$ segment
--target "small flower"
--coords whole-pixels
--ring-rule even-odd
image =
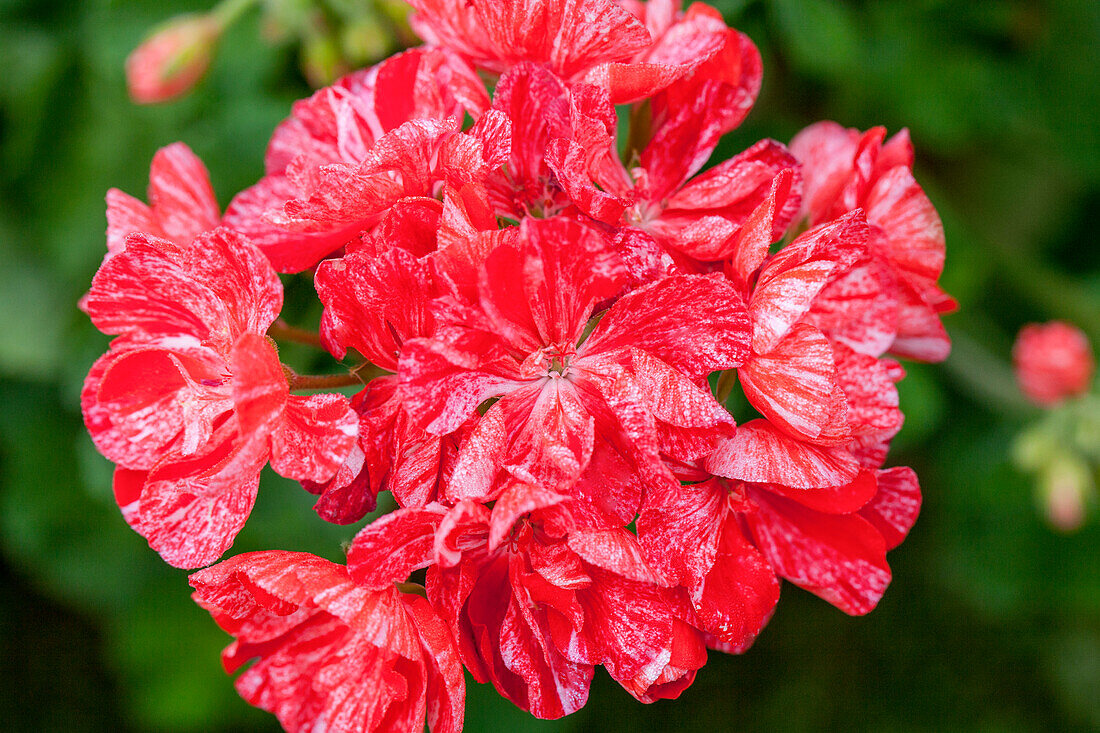
[[[1053,406],[1068,398],[1077,396],[1087,391],[1095,370],[1095,361],[1087,338],[1079,329],[1067,323],[1055,321],[1045,324],[1030,324],[1021,329],[1013,349],[1013,359],[1017,381],[1023,394],[1036,404],[1043,407]]]
[[[126,62],[126,73],[129,92],[134,102],[141,104],[151,104],[165,101],[181,96],[192,88],[206,72],[211,60],[215,46],[222,32],[222,25],[213,15],[187,15],[177,17],[147,39],[131,53]]]

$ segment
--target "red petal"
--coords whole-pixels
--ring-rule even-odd
[[[315,279],[316,288],[325,308],[321,323],[321,335],[326,348],[338,358],[343,358],[348,347],[354,348],[375,364],[391,371],[395,370],[402,345],[408,339],[433,334],[434,325],[429,306],[435,291],[427,266],[418,261],[414,255],[402,249],[395,248],[380,254],[358,251],[339,259],[324,261],[318,266]]]
[[[212,453],[193,459],[163,463],[150,472],[143,488],[133,526],[168,563],[177,567],[195,568],[211,563],[230,547],[251,511],[259,482],[259,473],[267,459],[266,447],[256,440],[235,444],[231,432]]]
[[[899,308],[896,278],[881,257],[869,255],[845,271],[834,273],[833,277],[815,299],[804,320],[820,329],[834,342],[839,342],[860,353],[876,357],[880,356],[890,347],[898,330]]]
[[[725,441],[706,462],[707,469],[716,475],[757,483],[773,483],[797,489],[807,489],[847,485],[855,478],[859,470],[859,465],[849,452],[840,448],[826,448],[798,441],[785,435],[765,420],[754,420],[739,427],[733,437]]]
[[[882,535],[885,540],[887,550],[897,547],[904,539],[914,524],[920,511],[922,499],[917,476],[909,467],[899,467],[877,472],[878,492],[869,504],[860,510],[860,515],[869,521]]]
[[[184,143],[175,143],[157,151],[152,161],[148,194],[149,204],[162,232],[173,242],[186,244],[201,233],[215,228],[218,224],[220,216],[216,199],[210,183],[208,172],[199,158]]]
[[[440,621],[421,598],[405,596],[392,589],[376,593],[354,585],[343,567],[303,553],[267,552],[239,556],[191,577],[198,603],[209,610],[217,622],[238,638],[222,655],[230,672],[251,658],[259,659],[237,681],[237,689],[248,702],[274,712],[287,731],[303,731],[323,728],[342,731],[421,730],[426,720],[444,731],[461,725],[462,714],[455,704],[464,691],[454,647]]]
[[[779,598],[779,583],[774,572],[760,552],[747,541],[733,522],[726,522],[714,564],[701,584],[693,590],[693,603],[703,625],[703,630],[720,640],[733,653],[741,653],[749,647],[770,618]]]
[[[383,589],[395,582],[404,582],[414,570],[430,566],[434,561],[435,533],[448,509],[436,503],[419,508],[400,509],[376,519],[357,534],[348,552],[348,570],[354,580],[361,585],[375,589]]]
[[[237,335],[246,331],[264,332],[277,315],[282,303],[281,284],[261,253],[237,235],[223,228],[199,237],[184,251],[168,242],[143,235],[130,235],[126,250],[107,261],[94,278],[92,288],[82,305],[100,330],[111,334],[158,335],[187,335],[207,341],[225,355]]]
[[[232,408],[227,389],[221,385],[225,365],[217,355],[200,347],[175,352],[144,345],[116,343],[113,349],[94,364],[82,391],[82,405],[86,424],[97,447],[110,460],[129,468],[149,470],[172,449],[189,455],[204,449],[219,418]],[[204,386],[204,380],[212,380],[213,387]]]
[[[625,529],[609,529],[605,530],[583,530],[570,533],[567,540],[569,548],[578,554],[582,560],[589,564],[628,579],[646,583],[664,584],[649,566],[643,557],[641,548],[635,536]]]
[[[785,248],[769,261],[757,280],[749,305],[754,327],[753,348],[758,353],[767,353],[810,308],[814,299],[825,285],[830,274],[838,267],[845,267],[863,254],[871,233],[860,211],[806,232]]]
[[[600,322],[582,348],[585,356],[608,352],[618,349],[636,348],[647,352],[693,378],[705,376],[712,371],[740,366],[749,355],[750,326],[742,297],[733,284],[726,279],[706,276],[673,276],[631,292],[619,299]]]
[[[645,505],[637,521],[638,538],[648,562],[668,579],[689,587],[700,585],[713,566],[717,555],[722,526],[727,515],[725,499],[727,493],[718,479],[700,483],[681,485],[675,479],[651,486],[647,492]]]
[[[233,397],[242,434],[246,436],[259,435],[265,438],[279,427],[289,395],[289,385],[272,343],[263,336],[252,333],[243,336],[234,346],[231,359],[233,378]]]
[[[907,283],[899,282],[900,303],[897,335],[889,350],[896,356],[932,363],[941,362],[949,356],[951,345],[950,338],[940,320],[939,313],[922,299]]]
[[[835,349],[839,383],[845,394],[847,405],[847,419],[852,429],[853,436],[863,444],[879,442],[893,438],[901,428],[904,418],[900,410],[895,380],[886,364],[872,357],[859,354],[839,344]]]
[[[885,231],[886,239],[886,254],[897,269],[915,284],[930,284],[939,278],[945,262],[945,243],[942,223],[935,209],[907,167],[899,166],[885,173],[876,181],[867,195],[865,205],[868,221]]]
[[[563,78],[569,78],[600,62],[628,60],[651,43],[651,39],[644,27],[628,12],[609,0],[552,0],[545,2],[530,0],[505,0],[501,2],[459,6],[442,0],[416,0],[412,3],[417,12],[411,20],[415,31],[430,44],[455,49],[479,65],[495,71],[503,71],[520,61],[531,61],[546,65]]]
[[[755,355],[737,372],[746,396],[752,405],[775,424],[792,433],[812,440],[821,437],[836,421],[836,406],[832,398],[838,387],[836,366],[832,349],[827,340],[815,327],[797,323],[771,352],[764,355]]]
[[[358,417],[351,409],[345,396],[337,394],[317,394],[306,397],[294,395],[290,397],[281,423],[272,435],[272,468],[279,474],[293,479],[320,482],[332,478],[356,443],[358,431]]]
[[[107,191],[106,199],[107,207],[106,213],[107,223],[107,247],[109,255],[117,254],[125,248],[125,241],[128,235],[141,232],[157,234],[159,228],[153,213],[145,203],[117,189],[113,188]],[[189,240],[177,244],[186,244]]]
[[[766,489],[771,492],[795,501],[807,508],[816,511],[831,514],[849,514],[859,510],[870,502],[878,490],[875,472],[864,469],[849,484],[822,488],[798,489],[775,484],[767,484]]]
[[[817,595],[849,614],[862,615],[873,609],[889,584],[891,576],[885,557],[886,548],[882,537],[872,525],[858,515],[830,515],[812,511],[794,502],[760,491],[752,491],[751,496],[758,510],[745,516],[755,543],[780,576]]]

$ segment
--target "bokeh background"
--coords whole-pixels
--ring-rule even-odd
[[[532,720],[486,688],[473,684],[466,709],[469,731],[955,730],[996,731],[1100,730],[1100,516],[1072,535],[1048,527],[1030,483],[1007,458],[1012,437],[1038,417],[1016,393],[1008,363],[1013,335],[1028,320],[1074,320],[1100,345],[1100,63],[1100,3],[1090,0],[971,2],[967,0],[751,0],[718,2],[730,23],[750,34],[765,56],[764,88],[755,111],[716,153],[722,159],[764,136],[787,140],[804,125],[827,117],[851,126],[909,127],[918,150],[917,175],[945,220],[949,249],[943,284],[962,305],[946,322],[957,346],[944,366],[911,365],[900,390],[907,421],[890,463],[915,467],[924,487],[924,512],[908,541],[890,555],[895,581],[876,611],[857,620],[788,585],[774,619],[751,651],[739,657],[716,654],[680,700],[642,707],[599,672],[587,708],[555,724]],[[208,8],[201,2],[148,0],[0,0],[0,718],[6,731],[275,731],[275,719],[239,701],[217,658],[228,638],[190,601],[185,572],[169,568],[124,524],[110,494],[110,465],[96,454],[81,424],[77,399],[83,375],[107,342],[75,308],[104,252],[104,194],[111,185],[143,196],[151,157],[158,147],[182,139],[206,161],[222,204],[260,176],[266,139],[294,100],[309,93],[292,44],[267,44],[253,15],[231,30],[206,81],[187,99],[158,107],[135,107],[126,98],[122,61],[148,30],[174,13]],[[269,474],[254,513],[233,552],[265,548],[307,550],[337,560],[356,529],[327,526],[310,511],[311,496]]]

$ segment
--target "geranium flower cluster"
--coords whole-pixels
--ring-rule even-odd
[[[761,85],[761,58],[752,43],[704,4],[599,0],[415,0],[412,22],[425,43],[299,101],[268,144],[265,176],[219,213],[204,167],[182,143],[161,150],[153,160],[148,205],[116,190],[108,195],[108,255],[82,305],[98,328],[116,338],[88,376],[82,398],[86,423],[100,451],[117,464],[114,490],[126,521],[171,565],[197,569],[220,559],[248,517],[265,464],[318,495],[316,512],[331,523],[356,523],[387,490],[400,506],[359,531],[343,564],[285,550],[242,554],[191,575],[196,599],[235,640],[223,657],[229,671],[253,661],[236,683],[246,700],[274,713],[288,730],[460,730],[465,670],[538,718],[557,718],[583,707],[596,665],[641,702],[676,696],[691,684],[710,650],[745,651],[771,616],[784,578],[853,615],[871,611],[891,579],[885,553],[901,542],[917,517],[921,495],[913,470],[884,467],[890,441],[902,426],[896,384],[905,373],[891,355],[930,361],[945,359],[950,344],[938,317],[954,304],[936,285],[945,259],[940,219],[913,176],[909,137],[818,123],[785,145],[768,139],[704,171],[718,141],[747,115]],[[283,293],[276,273],[311,273],[323,310],[319,340],[334,357],[354,363],[346,383],[375,373],[352,398],[314,389],[341,379],[302,377],[281,363],[275,340]],[[726,404],[742,404],[739,425]]]

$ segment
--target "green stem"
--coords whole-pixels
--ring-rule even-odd
[[[246,12],[257,3],[257,0],[224,0],[210,12],[223,30],[227,28],[237,21]]]
[[[1018,417],[1033,416],[1037,411],[1022,395],[1016,383],[1011,368],[966,334],[957,329],[952,329],[952,354],[944,364],[946,371],[970,393],[997,412]]]

